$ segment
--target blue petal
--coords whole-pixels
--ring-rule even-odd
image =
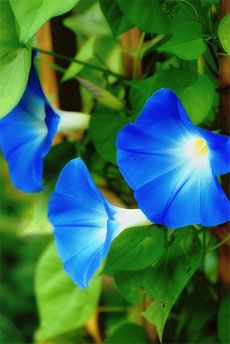
[[[163,88],[155,93],[147,100],[139,117],[136,119],[135,124],[138,128],[145,129],[146,132],[152,133],[156,130],[158,134],[162,135],[166,138],[169,136],[174,141],[178,139],[183,137],[195,129],[180,101],[174,92],[168,89]]]
[[[129,124],[122,129],[118,135],[117,144],[118,151],[117,158],[119,168],[126,181],[135,191],[135,197],[140,208],[150,220],[158,224],[163,224],[173,228],[177,228],[191,224],[216,225],[229,220],[229,203],[221,188],[212,173],[224,173],[229,170],[229,139],[223,136],[217,135],[195,127],[191,122],[177,96],[171,90],[163,89],[154,94],[146,103],[140,115],[134,124]],[[191,159],[186,150],[189,142],[196,138],[204,138],[208,147],[209,153],[208,158],[209,168],[204,169],[202,165],[191,163]],[[209,201],[203,199],[202,192],[206,198],[210,197],[209,202],[210,210],[206,205]],[[217,206],[218,202],[221,206]]]
[[[50,148],[54,136],[56,132],[59,120],[59,116],[55,113],[47,101],[42,90],[37,74],[33,65],[32,66],[27,87],[22,98],[16,107],[6,116],[0,120],[0,144],[5,158],[8,162],[11,179],[16,187],[26,192],[35,192],[43,189],[42,175],[43,173],[43,160]]]
[[[49,218],[54,227],[54,232],[57,248],[63,262],[65,270],[73,280],[77,284],[82,288],[87,287],[89,281],[100,265],[101,261],[105,258],[111,243],[115,236],[119,234],[119,225],[117,222],[113,227],[109,224],[117,208],[109,204],[98,190],[93,181],[83,161],[79,158],[71,161],[64,167],[58,179],[55,191],[52,195],[49,204]]]
[[[213,173],[218,175],[221,174],[225,174],[229,172],[230,172],[230,138],[226,136],[213,133],[203,129],[199,129],[199,131],[202,137],[206,140],[209,150],[209,157],[213,172]]]
[[[163,175],[147,184],[135,192],[135,197],[140,207],[146,215],[155,223],[165,225],[171,228],[177,228],[192,224],[201,224],[205,226],[213,226],[217,224],[224,223],[230,219],[230,203],[227,198],[212,172],[208,162],[200,168],[194,170],[193,166],[186,163]]]

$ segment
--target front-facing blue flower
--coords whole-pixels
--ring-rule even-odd
[[[43,189],[42,177],[43,169],[43,161],[49,150],[54,136],[56,132],[59,120],[59,116],[55,113],[49,104],[42,90],[34,65],[32,64],[28,84],[23,96],[19,103],[10,113],[0,120],[0,146],[4,156],[8,163],[11,179],[16,187],[26,192],[35,192]]]
[[[93,181],[83,161],[79,157],[67,163],[61,172],[54,191],[49,202],[49,218],[54,227],[54,233],[57,249],[64,264],[64,269],[76,284],[83,288],[87,287],[88,283],[92,276],[106,256],[112,241],[124,228],[134,225],[140,225],[147,220],[143,213],[138,209],[124,209],[116,207],[109,203],[99,191]]]
[[[141,113],[134,124],[129,124],[120,131],[117,141],[118,153],[117,157],[120,170],[130,187],[135,190],[135,198],[140,208],[150,220],[157,224],[162,224],[172,228],[177,228],[192,224],[201,224],[205,226],[212,226],[226,222],[230,219],[230,204],[217,179],[217,174],[224,174],[230,171],[230,138],[198,128],[193,125],[176,95],[170,89],[161,89],[150,97],[145,104]]]

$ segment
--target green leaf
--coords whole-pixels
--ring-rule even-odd
[[[71,9],[78,0],[67,0],[58,4],[52,0],[35,0],[31,1],[23,0],[10,0],[8,1],[1,1],[0,14],[0,20],[1,24],[0,31],[0,44],[1,48],[0,57],[0,76],[1,80],[0,87],[1,100],[0,111],[0,117],[2,117],[12,110],[17,105],[23,94],[28,80],[31,63],[31,38],[44,23],[50,18],[54,16],[59,15]]]
[[[228,292],[228,294],[222,301],[219,309],[218,316],[218,334],[221,341],[224,344],[230,343],[230,330],[229,332],[230,326],[230,295]]]
[[[224,49],[229,56],[230,54],[230,36],[229,32],[230,22],[230,14],[227,14],[221,21],[218,30],[218,35],[221,43]]]
[[[211,6],[213,4],[219,5],[220,1],[221,0],[199,0],[201,1],[201,5],[204,6]]]
[[[127,123],[127,118],[123,115],[120,114],[115,111],[106,108],[101,106],[98,106],[91,116],[89,127],[89,133],[92,140],[98,152],[102,157],[105,161],[109,161],[116,164],[116,140],[118,131]]]
[[[178,94],[183,104],[191,119],[195,124],[199,124],[207,117],[209,112],[211,109],[213,103],[215,91],[214,87],[211,81],[208,76],[200,76],[192,85],[186,88]]]
[[[20,47],[20,43],[18,37],[18,30],[14,15],[8,1],[2,1],[0,4],[0,23],[1,21],[0,30],[0,59],[2,58],[15,49]]]
[[[136,344],[140,344],[150,343],[147,339],[146,333],[142,327],[134,323],[125,323],[118,327],[114,332],[105,342],[105,344],[126,344],[124,343],[131,344],[129,343]]]
[[[29,75],[30,68],[31,62],[31,50],[25,48],[21,48],[15,50],[11,52],[6,56],[0,59],[0,79],[1,77],[0,88],[1,99],[0,106],[0,117],[2,117],[12,110],[17,104],[21,98],[23,94],[26,87]]]
[[[104,14],[104,15],[107,20],[112,32],[115,37],[128,30],[133,26],[123,14],[117,2],[117,0],[100,0],[100,5]]]
[[[201,36],[201,32],[202,28],[200,24],[191,22],[189,23],[184,23],[177,27],[170,40],[160,47],[158,51],[172,53],[182,59],[187,60],[192,60],[196,59],[205,52],[206,46]]]
[[[171,31],[171,27],[172,21],[169,16],[164,13],[162,6],[162,2],[158,0],[151,1],[147,0],[125,0],[127,1],[122,0],[118,0],[118,3],[122,11],[130,22],[135,26],[136,26],[142,30],[147,33],[157,33],[155,34],[170,33]]]
[[[100,103],[108,107],[109,108],[117,110],[121,110],[123,108],[123,104],[120,99],[107,90],[98,86],[90,81],[79,77],[76,78],[83,87]]]
[[[189,70],[169,69],[171,70],[164,71],[154,74],[154,76],[145,79],[132,84],[131,92],[129,97],[131,102],[135,117],[140,114],[140,112],[146,101],[153,93],[163,87],[166,87],[172,89],[180,99],[186,110],[190,118],[194,124],[200,124],[208,115],[214,103],[215,90],[212,82],[208,76],[195,76]]]
[[[152,299],[153,303],[142,314],[152,323],[156,326],[160,339],[162,339],[163,331],[166,321],[173,306],[177,300],[180,294],[198,267],[202,252],[202,248],[199,240],[196,235],[189,229],[184,228],[175,231],[171,236],[165,252],[159,262],[152,268],[147,268],[136,273],[132,272],[126,272],[115,275],[115,280],[118,287],[122,294],[130,301],[136,305],[141,302],[144,293]]]
[[[40,320],[40,326],[36,334],[36,338],[38,342],[43,342],[69,331],[82,327],[95,311],[99,300],[101,289],[101,279],[98,277],[92,281],[87,289],[81,289],[74,284],[64,271],[64,269],[53,242],[45,251],[39,260],[35,274],[35,291]]]
[[[58,16],[72,9],[79,0],[69,0],[61,1],[57,2],[52,0],[35,0],[31,1],[25,0],[10,0],[10,4],[14,13],[20,28],[20,41],[26,41],[32,37],[44,23],[54,16]]]
[[[1,21],[0,30],[0,80],[1,78],[0,87],[1,100],[0,107],[0,118],[7,114],[13,107],[15,107],[22,96],[27,83],[30,68],[31,58],[31,52],[24,44],[20,43],[18,35],[19,31],[15,18],[10,5],[9,1],[0,1],[0,23]]]
[[[86,37],[89,37],[101,35],[110,34],[110,30],[108,25],[105,19],[101,9],[98,3],[96,3],[87,8],[87,10],[80,14],[76,13],[76,14],[67,18],[63,21],[64,25],[76,34],[79,34]]]
[[[20,235],[22,236],[33,235],[52,235],[52,226],[48,219],[47,213],[47,209],[48,197],[43,194],[45,193],[41,193],[41,195],[37,196],[35,200],[36,201],[31,204],[31,207],[28,207],[28,213],[25,212],[27,216],[26,215],[26,219],[22,222]]]
[[[93,55],[93,48],[95,40],[95,37],[88,38],[77,53],[75,57],[75,59],[77,59],[85,62],[89,61],[90,57],[91,59]],[[62,78],[62,81],[66,81],[75,77],[84,67],[83,65],[72,62],[68,68],[65,72]]]
[[[146,227],[132,228],[128,229],[123,232],[116,238],[112,244],[107,257],[105,266],[103,272],[128,271],[139,270],[156,263],[164,252],[165,240],[165,233],[163,229],[156,226]]]
[[[189,83],[190,85],[192,78],[191,73],[188,69],[184,70],[175,69],[171,69],[166,71],[159,72],[148,78],[135,82],[131,84],[131,91],[129,97],[135,117],[140,114],[140,112],[146,101],[153,93],[161,88],[166,87],[171,89],[175,92],[179,90],[183,90]]]

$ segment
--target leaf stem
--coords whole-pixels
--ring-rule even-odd
[[[230,240],[230,233],[229,235],[217,244],[212,247],[208,250],[207,249],[207,253],[209,253],[217,249],[223,245]]]
[[[103,72],[103,73],[112,75],[117,78],[120,79],[124,79],[126,78],[122,75],[112,71],[103,67],[98,66],[88,63],[84,61],[79,60],[75,58],[70,57],[62,54],[50,51],[49,51],[35,47],[32,48],[35,50],[36,50],[42,54],[46,54],[64,60],[75,63],[80,64],[87,67]]]
[[[135,61],[133,75],[133,80],[136,80],[138,75],[138,70],[141,58],[142,53],[141,49],[142,51],[142,45],[144,41],[145,36],[145,32],[142,32],[139,44],[137,51],[137,55]]]
[[[205,230],[203,233],[203,241],[202,245],[203,244],[202,259],[202,269],[204,272],[205,264],[205,256],[207,252],[206,251],[206,241],[207,237],[206,233],[207,234]]]

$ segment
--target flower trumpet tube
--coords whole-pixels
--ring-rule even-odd
[[[55,109],[55,112],[60,116],[60,120],[57,131],[60,132],[67,131],[78,130],[80,131],[88,129],[89,125],[90,115],[85,113],[69,111],[64,111],[59,109]]]
[[[134,123],[126,125],[118,134],[117,145],[118,150],[117,159],[120,171],[131,188],[135,191],[134,195],[139,207],[151,221],[157,224],[162,224],[172,228],[177,228],[192,224],[200,224],[206,226],[214,226],[230,220],[230,202],[221,187],[217,179],[217,175],[226,173],[230,171],[230,140],[227,136],[219,135],[197,127],[193,125],[177,96],[170,89],[161,89],[152,95],[145,104],[141,113]]]
[[[15,186],[25,192],[36,192],[43,189],[43,167],[44,159],[51,147],[52,142],[56,132],[62,130],[83,130],[88,127],[89,119],[89,115],[81,113],[76,113],[57,110],[53,109],[46,98],[41,87],[39,79],[33,63],[32,63],[28,83],[22,98],[18,104],[10,113],[0,120],[0,146],[4,156],[8,163],[11,180]]]
[[[54,236],[58,252],[63,262],[65,271],[77,285],[83,288],[87,287],[89,281],[107,254],[113,239],[119,235],[125,228],[142,225],[147,225],[151,223],[139,209],[125,209],[117,207],[109,203],[97,188],[84,163],[79,157],[67,163],[61,172],[54,191],[51,196],[49,203],[49,209],[48,213],[49,219],[54,228]]]

